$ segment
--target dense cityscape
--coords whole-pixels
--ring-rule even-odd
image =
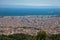
[[[60,17],[58,16],[1,16],[0,19],[0,34],[4,34],[7,35],[11,34],[22,33],[26,34],[35,35],[38,31],[43,30],[50,34],[56,34],[60,33]]]

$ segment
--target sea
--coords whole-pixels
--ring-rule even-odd
[[[60,7],[0,7],[0,16],[21,16],[34,15],[60,15]]]

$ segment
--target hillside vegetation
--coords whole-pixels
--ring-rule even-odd
[[[38,35],[34,35],[32,36],[28,34],[21,34],[23,33],[18,34],[6,35],[0,35],[0,40],[60,40],[60,34],[48,34],[44,31],[40,31],[36,34]]]

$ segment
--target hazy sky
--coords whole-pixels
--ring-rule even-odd
[[[19,5],[22,6],[20,5],[25,6],[60,6],[60,0],[0,0],[0,6],[3,5]]]

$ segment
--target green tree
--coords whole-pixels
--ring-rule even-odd
[[[50,34],[50,39],[53,40],[60,40],[60,34],[52,34],[51,36]]]
[[[41,31],[39,32],[38,32],[36,36],[33,37],[33,40],[49,40],[49,38],[46,32],[45,31]]]

